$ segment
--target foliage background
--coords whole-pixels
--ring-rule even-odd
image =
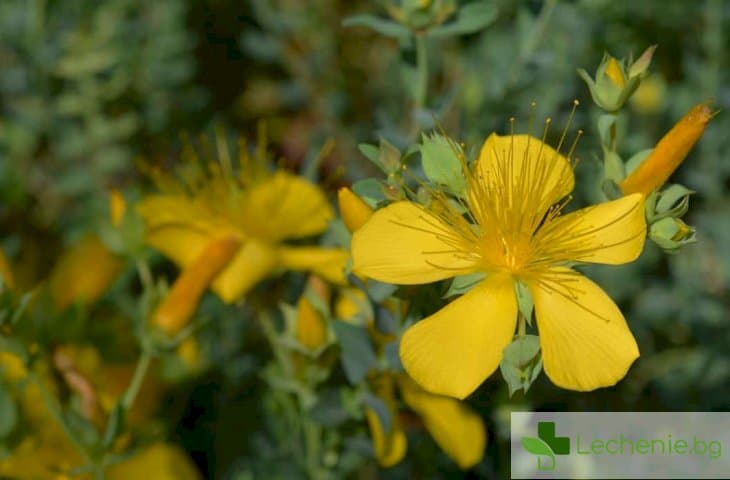
[[[575,204],[596,199],[601,168],[595,120],[598,114],[575,68],[594,70],[605,50],[620,58],[658,43],[649,84],[631,105],[623,145],[627,155],[652,145],[694,104],[711,98],[721,111],[673,179],[695,190],[687,220],[698,228],[698,242],[669,257],[650,245],[640,261],[629,266],[590,268],[590,274],[620,304],[639,343],[642,355],[619,386],[586,394],[557,389],[543,375],[525,397],[521,392],[510,398],[499,374],[492,377],[468,401],[487,421],[489,443],[485,459],[472,473],[461,474],[422,431],[412,431],[405,463],[383,472],[367,456],[367,437],[351,432],[364,451],[354,477],[503,478],[509,474],[508,418],[510,410],[649,411],[726,410],[730,405],[729,309],[730,247],[729,77],[730,3],[720,0],[691,2],[582,0],[572,2],[496,1],[496,21],[481,32],[430,42],[427,113],[413,108],[408,70],[415,62],[415,50],[362,27],[343,28],[342,19],[358,13],[386,14],[377,2],[269,0],[100,0],[5,0],[0,9],[0,242],[14,265],[19,284],[27,288],[46,275],[61,251],[106,211],[106,191],[116,186],[132,199],[148,186],[135,164],[139,158],[170,166],[179,152],[181,132],[201,133],[218,122],[253,139],[260,120],[267,125],[271,147],[289,168],[301,169],[330,189],[376,173],[371,164],[357,151],[357,144],[385,138],[401,148],[414,140],[419,127],[429,128],[434,117],[449,135],[476,146],[492,130],[504,131],[512,115],[524,129],[531,101],[537,101],[536,119],[551,115],[555,125],[563,125],[574,97],[581,101],[573,126],[586,131],[578,146],[580,187]],[[264,387],[259,373],[270,354],[260,332],[242,311],[229,311],[210,295],[202,304],[202,316],[219,317],[198,334],[209,366],[203,372],[174,384],[159,411],[167,436],[185,447],[208,478],[270,478],[287,455],[271,432],[261,402]],[[123,356],[108,328],[97,324],[70,334],[72,341],[93,340],[100,350]],[[304,280],[294,276],[260,286],[254,296],[279,292],[293,304]],[[120,303],[130,290],[116,287],[107,297],[106,306]],[[335,147],[320,165],[312,163],[325,142],[332,139]],[[174,268],[156,256],[155,271],[174,276]]]

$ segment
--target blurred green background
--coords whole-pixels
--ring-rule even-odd
[[[618,386],[585,394],[560,390],[542,376],[525,397],[521,392],[510,398],[503,380],[496,374],[468,399],[486,421],[490,439],[483,463],[463,474],[420,429],[411,430],[407,460],[391,470],[379,470],[367,456],[368,438],[352,431],[352,452],[364,452],[347,474],[352,478],[505,478],[509,473],[509,411],[527,409],[569,411],[702,411],[730,409],[730,328],[730,136],[730,2],[719,0],[689,2],[584,0],[580,1],[494,1],[495,15],[489,26],[472,33],[427,41],[429,80],[424,108],[413,107],[415,46],[361,26],[343,27],[345,17],[367,13],[387,18],[385,2],[318,0],[304,2],[296,0],[5,0],[0,3],[0,242],[15,266],[19,284],[29,287],[46,274],[61,250],[106,212],[107,191],[118,187],[133,199],[147,184],[137,168],[140,159],[162,165],[174,165],[183,132],[195,135],[218,123],[253,139],[260,121],[266,124],[272,148],[289,168],[303,168],[329,190],[377,173],[356,145],[384,138],[403,149],[436,121],[449,135],[476,146],[492,131],[506,132],[508,119],[516,116],[518,129],[525,130],[531,102],[537,102],[536,119],[552,116],[555,125],[564,125],[574,98],[581,101],[571,128],[586,131],[577,149],[579,185],[576,204],[596,200],[602,168],[596,123],[598,112],[575,68],[594,71],[606,51],[620,58],[658,44],[648,79],[631,101],[621,143],[625,157],[653,145],[692,105],[711,99],[720,111],[673,179],[696,191],[686,221],[698,228],[698,242],[669,257],[650,243],[640,261],[627,266],[585,269],[620,305],[639,344],[642,355]],[[210,360],[210,369],[169,392],[163,413],[170,426],[170,437],[184,445],[207,478],[288,478],[285,453],[267,425],[260,398],[264,386],[258,374],[269,353],[257,332],[242,317],[204,329],[200,341]],[[328,139],[335,147],[319,166],[312,162]],[[216,315],[223,306],[207,297],[203,315]]]

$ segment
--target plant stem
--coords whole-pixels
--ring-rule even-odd
[[[523,338],[526,334],[526,320],[522,313],[518,313],[518,336]]]
[[[63,418],[61,412],[61,410],[55,399],[43,384],[36,374],[32,373],[30,377],[37,387],[47,410],[65,434],[87,463],[94,464],[89,454],[84,446],[75,436]]]
[[[134,372],[133,376],[127,389],[124,393],[120,403],[125,410],[129,410],[133,405],[137,395],[141,387],[149,366],[152,357],[146,349],[143,349]]]
[[[418,34],[415,35],[416,53],[416,66],[417,72],[415,96],[415,104],[417,108],[421,109],[425,107],[426,105],[428,82],[428,63],[426,41],[425,36]]]
[[[137,270],[142,284],[145,290],[150,290],[154,285],[152,274],[146,261],[142,259],[137,259],[136,264]]]

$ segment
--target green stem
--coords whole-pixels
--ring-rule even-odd
[[[43,384],[36,374],[32,373],[30,377],[37,387],[47,410],[60,427],[64,433],[81,455],[87,463],[94,464],[89,454],[84,446],[75,436],[68,425],[63,418],[60,407],[57,403],[55,399]]]
[[[526,320],[522,313],[518,313],[518,336],[523,338],[526,334]]]
[[[146,349],[143,349],[135,370],[131,381],[121,400],[121,405],[125,410],[129,410],[133,405],[137,395],[141,387],[149,366],[152,357]]]
[[[145,290],[149,290],[153,288],[154,284],[153,277],[149,267],[146,261],[142,259],[136,259],[136,265],[137,269],[140,279]]]
[[[417,74],[415,96],[415,103],[417,108],[424,108],[426,105],[428,82],[428,62],[426,40],[423,35],[415,34],[416,54],[416,62]]]

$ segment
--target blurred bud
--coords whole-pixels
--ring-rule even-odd
[[[660,112],[663,110],[666,93],[666,86],[664,81],[659,75],[650,75],[642,81],[639,87],[630,100],[631,107],[639,113],[644,114],[652,114]]]
[[[344,187],[339,189],[338,194],[338,203],[341,217],[349,232],[353,233],[365,224],[373,213],[373,209],[362,199],[348,188]]]
[[[297,306],[296,333],[299,343],[312,350],[316,350],[327,343],[327,328],[325,320],[321,314],[317,311],[312,303],[306,296],[302,296],[299,300]]]
[[[341,289],[334,306],[334,312],[336,317],[341,320],[351,323],[369,325],[373,323],[373,317],[372,310],[368,301],[366,294],[362,291],[356,288]]]
[[[50,274],[49,281],[50,292],[54,302],[59,310],[63,310],[73,303],[81,303],[90,304],[94,302],[105,292],[121,271],[123,264],[101,241],[96,235],[87,235],[63,253]]]
[[[638,88],[648,69],[656,46],[649,47],[627,70],[625,63],[610,55],[605,55],[595,74],[595,80],[584,70],[579,68],[578,73],[588,86],[594,102],[601,108],[609,112],[615,112],[621,109],[626,102]]]
[[[109,196],[109,201],[110,219],[112,224],[117,228],[121,223],[126,211],[126,202],[123,196],[120,191],[116,189],[111,189]]]
[[[414,29],[419,30],[438,25],[444,22],[452,15],[456,12],[457,4],[456,0],[403,0],[388,2],[385,6],[388,13],[393,19]]]
[[[200,367],[201,361],[200,349],[199,344],[196,338],[191,335],[181,342],[177,349],[177,354],[180,359],[190,370],[195,370]]]
[[[0,248],[0,276],[3,282],[3,287],[11,290],[15,288],[15,284],[14,277],[10,263],[5,254],[2,248]]]
[[[620,186],[625,195],[638,192],[646,195],[662,186],[670,176],[679,166],[694,145],[700,138],[713,115],[707,103],[695,105],[659,142],[650,155],[632,172],[624,179]]]
[[[695,242],[695,229],[685,224],[682,220],[677,218],[668,217],[657,221],[650,225],[649,232],[649,238],[668,253],[676,253],[681,246]]]
[[[242,241],[235,235],[229,235],[211,241],[196,259],[185,268],[176,280],[166,297],[158,307],[153,316],[152,323],[156,326],[170,335],[174,335],[186,326],[192,315],[197,308],[200,298],[204,292],[222,270],[227,267],[230,261],[239,251]]]

